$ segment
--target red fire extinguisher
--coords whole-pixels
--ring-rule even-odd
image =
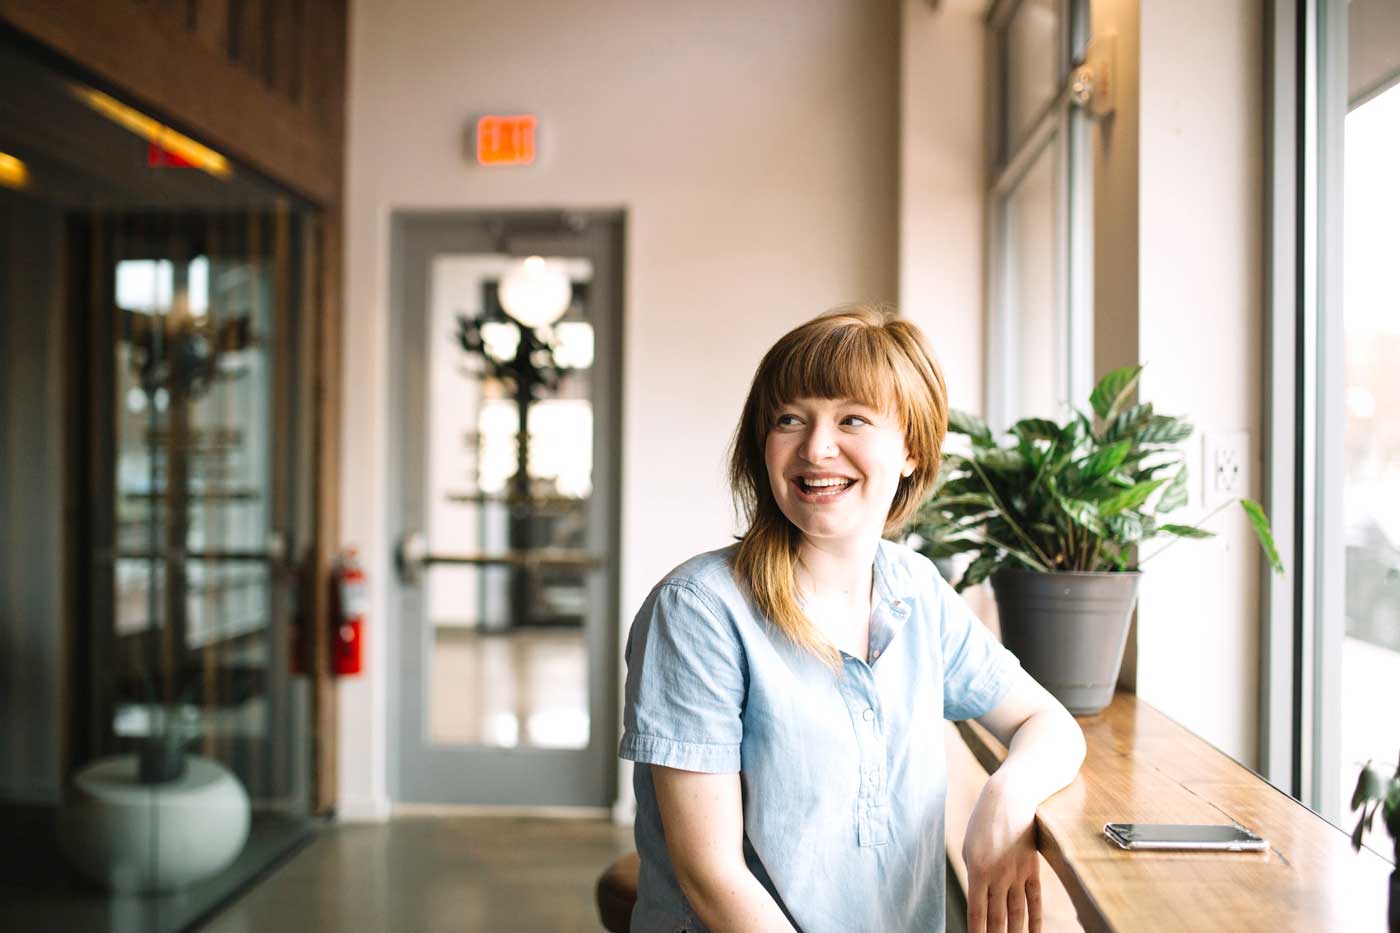
[[[364,626],[368,605],[368,592],[364,571],[355,548],[347,547],[338,556],[335,567],[336,593],[336,616],[332,630],[332,665],[334,674],[338,676],[360,674],[363,668]]]

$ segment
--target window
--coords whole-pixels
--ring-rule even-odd
[[[1352,828],[1349,799],[1361,767],[1370,759],[1389,774],[1400,754],[1400,725],[1394,718],[1394,685],[1400,678],[1400,384],[1394,369],[1400,354],[1400,318],[1393,253],[1400,202],[1400,8],[1387,0],[1278,0],[1274,5],[1272,256],[1270,328],[1270,514],[1291,513],[1292,580],[1269,587],[1264,635],[1265,721],[1262,759],[1269,777],[1333,822]],[[1378,822],[1367,839],[1385,856]]]
[[[1087,119],[1072,105],[1068,91],[1070,74],[1088,39],[1088,9],[1085,0],[1012,0],[995,4],[989,16],[992,69],[990,108],[993,128],[989,227],[990,309],[988,417],[996,429],[1023,417],[1062,417],[1069,403],[1083,404],[1091,386],[1092,304],[1089,283],[1092,166]]]

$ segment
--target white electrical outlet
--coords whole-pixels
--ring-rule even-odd
[[[1231,500],[1245,496],[1249,487],[1250,475],[1248,458],[1249,438],[1248,431],[1208,433],[1203,435],[1202,478],[1203,508],[1213,509]]]

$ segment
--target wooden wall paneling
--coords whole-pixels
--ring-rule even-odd
[[[338,777],[337,760],[337,696],[331,666],[332,563],[340,537],[339,525],[341,381],[341,310],[340,291],[342,231],[339,205],[324,210],[319,235],[320,289],[315,346],[317,355],[315,403],[315,509],[317,526],[313,554],[311,606],[311,632],[312,720],[314,724],[312,811],[319,815],[329,815],[335,808]]]
[[[301,0],[331,13],[304,52],[315,59],[302,65],[302,74],[319,74],[338,98],[325,93],[304,107],[279,95],[260,77],[211,48],[207,41],[192,41],[182,19],[158,7],[122,0],[0,0],[0,20],[85,68],[134,105],[145,109],[322,205],[341,199],[343,134],[327,135],[327,127],[343,126],[344,76],[324,74],[329,69],[345,67],[345,34],[334,29],[345,22],[343,0]],[[241,13],[229,21],[244,26],[246,0],[230,0],[230,9]]]
[[[341,291],[343,232],[340,201],[324,205],[320,241],[321,294],[319,303],[316,423],[317,532],[315,550],[313,637],[313,721],[316,725],[313,788],[313,812],[327,815],[335,808],[337,782],[336,689],[331,672],[330,643],[330,601],[333,559],[341,537],[339,526],[342,296]],[[307,30],[305,61],[320,62],[320,67],[301,73],[315,80],[303,85],[308,108],[324,117],[323,131],[337,151],[343,151],[345,130],[346,38],[349,34],[346,4],[340,0],[305,0],[305,23],[315,25]]]
[[[347,61],[348,14],[344,0],[304,0],[304,52],[301,58],[302,91],[304,106],[322,118],[321,129],[339,150],[343,150],[346,106],[345,80]]]
[[[284,71],[281,89],[288,99],[299,105],[303,103],[303,56],[300,52],[305,48],[306,28],[306,2],[299,2],[286,6],[286,21],[283,31],[284,37],[283,41],[289,48],[284,60]]]
[[[192,4],[194,12],[193,31],[206,47],[220,56],[228,58],[229,18],[229,0],[198,0]]]

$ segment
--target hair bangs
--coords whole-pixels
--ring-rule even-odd
[[[770,357],[774,369],[761,381],[765,419],[769,425],[782,406],[803,398],[848,399],[881,411],[894,409],[903,421],[908,421],[908,400],[899,376],[898,348],[886,333],[863,320],[838,314],[822,320],[828,327],[814,327],[792,335],[792,343]]]

